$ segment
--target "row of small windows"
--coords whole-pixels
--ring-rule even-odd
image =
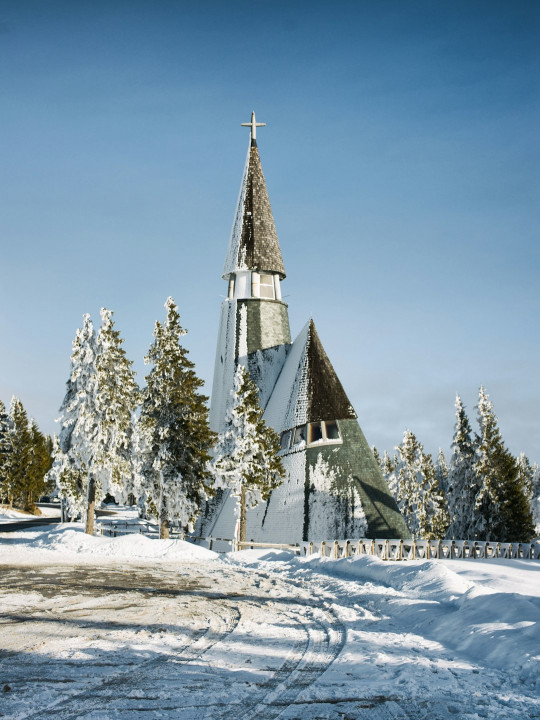
[[[280,443],[281,450],[288,450],[305,443],[308,445],[341,442],[341,437],[338,425],[336,421],[323,421],[305,424],[284,432],[281,434]]]
[[[228,299],[239,298],[261,298],[273,300],[281,300],[281,293],[279,275],[276,274],[260,273],[253,271],[241,271],[229,276]]]

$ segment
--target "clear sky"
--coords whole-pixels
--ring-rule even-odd
[[[399,444],[405,427],[413,430],[429,451],[450,450],[456,391],[461,394],[472,420],[480,383],[490,392],[508,448],[540,462],[539,118],[540,2],[359,0],[348,2],[221,2],[0,0],[0,337],[0,397],[7,404],[15,393],[44,431],[53,432],[69,371],[70,345],[86,311],[98,325],[101,305],[112,309],[141,384],[145,381],[143,358],[151,342],[154,320],[164,318],[163,301],[172,294],[179,306],[192,358],[210,393],[220,303],[226,290],[221,274],[250,132],[240,126],[254,110],[267,127],[258,131],[258,142],[287,273],[283,284],[294,337],[310,316],[355,408],[368,442],[382,450]]]

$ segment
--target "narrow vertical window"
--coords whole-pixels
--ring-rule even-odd
[[[275,299],[275,295],[274,280],[273,275],[265,274],[260,274],[260,297],[268,299]]]

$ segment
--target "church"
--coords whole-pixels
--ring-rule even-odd
[[[409,537],[408,530],[361,429],[355,412],[318,336],[314,321],[310,319],[291,343],[287,303],[283,302],[281,286],[286,274],[256,140],[257,123],[254,112],[250,124],[250,143],[223,274],[228,289],[227,298],[222,302],[210,410],[210,425],[215,432],[222,432],[237,364],[245,364],[258,388],[265,421],[280,435],[282,461],[286,474],[283,484],[273,491],[269,499],[247,512],[247,538],[262,542],[294,543],[304,540],[323,540],[366,537],[395,539]],[[236,499],[226,490],[209,502],[201,522],[200,532],[205,536],[233,538],[236,524]]]

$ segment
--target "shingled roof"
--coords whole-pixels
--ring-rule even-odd
[[[322,420],[336,420],[355,419],[357,416],[327,355],[318,336],[313,320],[310,320],[299,334],[292,346],[266,408],[264,418],[278,433],[307,422],[314,422]]]
[[[225,279],[232,273],[245,270],[253,270],[261,272],[278,273],[283,279],[286,275],[267,190],[256,141],[251,140],[243,176],[237,208],[223,274]]]

